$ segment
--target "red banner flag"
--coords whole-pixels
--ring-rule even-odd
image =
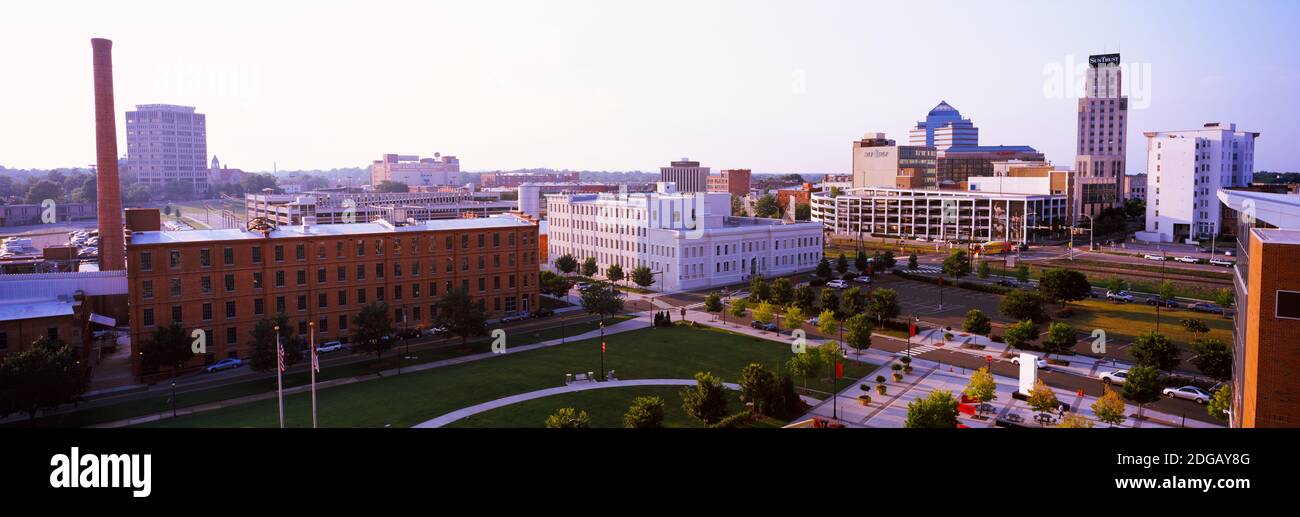
[[[917,331],[915,323],[911,323],[909,326],[909,334],[910,338],[915,336]]]
[[[605,352],[606,350],[606,343],[604,342],[602,342],[601,346],[602,352]]]
[[[842,379],[843,377],[843,365],[844,364],[836,362],[836,369],[835,373],[837,379]]]

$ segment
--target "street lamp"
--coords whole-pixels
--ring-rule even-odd
[[[602,381],[606,380],[605,361],[606,344],[604,338],[604,326],[603,313],[602,318],[599,324],[600,332],[600,377]]]

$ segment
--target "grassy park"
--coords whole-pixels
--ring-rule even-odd
[[[593,390],[562,394],[528,401],[487,411],[458,421],[446,426],[452,428],[493,428],[542,427],[544,422],[557,408],[570,407],[585,411],[591,416],[591,426],[597,428],[615,428],[623,426],[623,415],[637,396],[660,396],[664,401],[664,417],[663,426],[667,428],[680,428],[701,427],[700,422],[689,416],[682,408],[680,395],[681,387],[659,386],[655,387],[628,387]],[[751,427],[778,427],[786,423],[765,417],[752,423]],[[733,413],[743,407],[737,392],[729,390],[729,408]]]
[[[1069,303],[1074,312],[1072,317],[1055,319],[1065,322],[1084,332],[1099,328],[1105,330],[1109,338],[1131,343],[1139,334],[1155,330],[1156,318],[1156,307],[1140,303],[1117,303],[1105,300],[1090,299]],[[1215,338],[1231,344],[1233,328],[1231,319],[1220,315],[1195,312],[1184,309],[1160,309],[1160,332],[1175,343],[1185,347],[1196,340],[1204,337]],[[1194,333],[1184,328],[1180,321],[1190,318],[1202,320],[1210,330],[1207,334]]]
[[[589,340],[530,351],[318,391],[319,425],[327,427],[408,427],[454,410],[510,395],[561,385],[565,373],[599,370],[600,357],[598,340]],[[735,382],[743,366],[758,362],[773,370],[781,368],[791,355],[789,345],[720,330],[679,326],[670,328],[649,328],[607,336],[606,368],[615,370],[620,379],[653,378],[690,379],[697,371],[710,371],[727,382]],[[277,427],[275,400],[266,400],[149,424],[153,426],[184,427]],[[306,393],[285,398],[287,426],[310,426],[310,399]],[[875,366],[852,363],[846,369],[841,386],[868,373]],[[807,379],[809,389],[830,392],[830,377]],[[541,425],[523,416],[499,418],[522,425]],[[613,402],[603,401],[585,409],[594,414],[600,408],[609,408]],[[665,398],[666,406],[681,405],[675,394]],[[547,414],[558,408],[547,405]],[[616,413],[620,419],[626,407]]]

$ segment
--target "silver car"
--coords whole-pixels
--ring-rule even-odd
[[[1198,404],[1205,404],[1214,397],[1211,394],[1200,388],[1193,386],[1184,386],[1176,388],[1164,388],[1163,393],[1166,397],[1173,398],[1177,398],[1194,401]]]

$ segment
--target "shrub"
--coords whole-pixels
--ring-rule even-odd
[[[990,334],[989,339],[993,342],[997,343],[1001,343],[1004,341],[1002,336],[998,334]]]
[[[903,379],[903,374],[899,372],[894,372],[893,374],[893,378],[894,382],[901,382]]]
[[[897,363],[895,363],[891,365],[891,370],[896,371],[894,372],[901,371],[903,367],[903,365],[898,363]]]
[[[876,386],[876,390],[880,396],[885,396],[887,392],[887,387],[886,385],[882,383],[883,384],[879,384]]]
[[[910,365],[911,361],[912,363],[912,358],[907,356],[903,356],[898,360],[905,365]]]
[[[882,383],[886,382],[886,377],[883,375],[877,375],[875,379],[877,383]]]
[[[861,405],[866,406],[870,404],[871,400],[871,396],[863,394],[857,397]]]
[[[723,418],[711,427],[718,428],[737,428],[742,427],[752,421],[752,414],[747,411],[742,411]]]

